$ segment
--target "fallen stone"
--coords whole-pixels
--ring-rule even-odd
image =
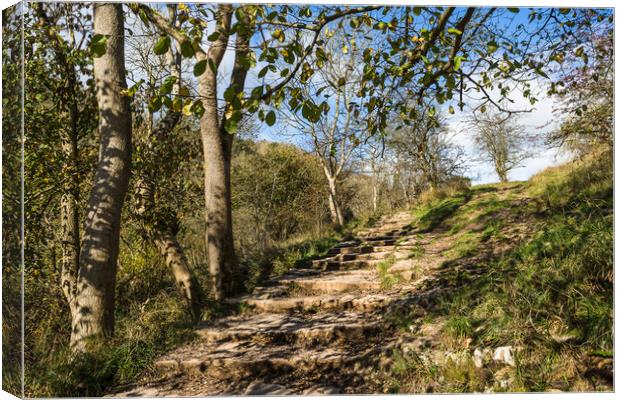
[[[490,359],[491,354],[491,350],[487,348],[482,349],[476,348],[474,352],[472,357],[476,368],[482,368],[486,362]]]
[[[495,349],[493,356],[493,360],[502,363],[507,364],[514,367],[515,365],[514,356],[514,352],[512,346],[502,346],[504,347],[499,347]]]
[[[244,395],[282,395],[291,394],[291,391],[287,390],[287,388],[281,385],[275,384],[266,383],[261,381],[254,381],[247,387],[243,394]]]

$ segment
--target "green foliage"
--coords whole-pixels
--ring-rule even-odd
[[[276,242],[283,242],[294,237],[312,232],[316,237],[328,229],[326,199],[321,168],[317,159],[311,155],[300,150],[295,146],[275,143],[242,141],[236,145],[236,156],[233,161],[232,187],[233,191],[233,213],[235,220],[235,234],[240,246],[250,256],[252,249],[258,253],[270,247]]]
[[[455,315],[450,317],[444,326],[445,332],[450,336],[455,339],[464,339],[472,336],[473,332],[473,327],[471,322],[469,318],[465,316],[459,316]]]
[[[22,118],[21,102],[22,98],[21,83],[21,69],[23,65],[21,49],[20,4],[2,10],[3,27],[2,46],[2,191],[2,365],[2,390],[18,396],[22,396],[21,367],[21,351],[23,343],[21,333],[22,324],[21,301],[22,296],[21,283],[21,177],[20,179]]]
[[[157,55],[162,55],[166,53],[170,49],[171,41],[170,37],[166,35],[165,36],[161,36],[157,42],[155,44],[153,48],[153,52]]]
[[[166,294],[162,293],[143,303],[134,303],[130,312],[117,321],[117,337],[94,353],[73,358],[65,345],[52,352],[37,354],[38,358],[36,363],[26,370],[27,393],[35,393],[39,396],[48,397],[86,396],[93,397],[100,396],[112,387],[133,382],[140,374],[149,369],[157,356],[169,351],[194,338],[191,325],[184,321],[185,309],[184,304]]]
[[[329,249],[338,243],[338,236],[326,234],[326,236],[315,238],[299,238],[281,243],[265,251],[261,254],[254,254],[253,258],[248,258],[243,261],[248,267],[249,275],[246,285],[249,292],[252,289],[261,281],[269,277],[279,276],[284,274],[293,268],[308,267],[311,260],[324,257]]]
[[[55,284],[51,287],[30,274],[27,285],[29,290],[41,292],[35,299],[47,305],[39,312],[31,306],[29,318],[37,318],[39,322],[28,329],[31,361],[26,370],[26,394],[31,395],[59,397],[72,396],[100,396],[112,387],[132,382],[141,374],[149,370],[156,357],[194,338],[193,326],[184,301],[176,291],[169,272],[153,246],[145,242],[130,229],[123,232],[119,260],[116,318],[116,336],[95,353],[72,359],[68,347],[70,321],[65,302]]]

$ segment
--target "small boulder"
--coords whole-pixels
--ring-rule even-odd
[[[503,346],[495,349],[493,356],[493,360],[502,363],[515,367],[514,355],[514,351],[512,346]]]
[[[266,383],[262,381],[254,381],[248,386],[243,394],[246,395],[284,395],[291,393],[282,385]]]
[[[491,350],[487,348],[482,349],[478,348],[477,347],[474,351],[472,358],[473,358],[474,364],[477,368],[482,368],[486,362],[490,359],[491,351]]]

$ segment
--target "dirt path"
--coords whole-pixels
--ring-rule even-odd
[[[442,261],[442,253],[449,244],[434,239],[433,233],[422,236],[414,233],[411,212],[401,212],[379,221],[374,227],[359,233],[355,240],[340,243],[330,250],[326,258],[313,261],[312,268],[296,269],[257,288],[252,295],[232,300],[247,310],[241,314],[220,319],[197,329],[200,339],[158,359],[155,366],[161,377],[115,394],[119,396],[201,396],[223,394],[304,394],[373,393],[381,386],[370,378],[392,353],[395,344],[393,330],[383,318],[388,310],[422,301],[432,293],[418,291],[433,276],[432,272]],[[425,246],[424,257],[412,257],[421,246]]]

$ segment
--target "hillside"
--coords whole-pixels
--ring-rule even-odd
[[[229,315],[206,323],[197,330],[196,340],[156,360],[154,372],[133,386],[117,388],[115,395],[142,395],[285,394],[540,391],[587,391],[612,390],[613,215],[611,156],[603,152],[544,172],[525,182],[476,186],[466,190],[444,189],[427,196],[424,205],[386,217],[330,249],[326,257],[266,281],[249,296],[232,300]]]

